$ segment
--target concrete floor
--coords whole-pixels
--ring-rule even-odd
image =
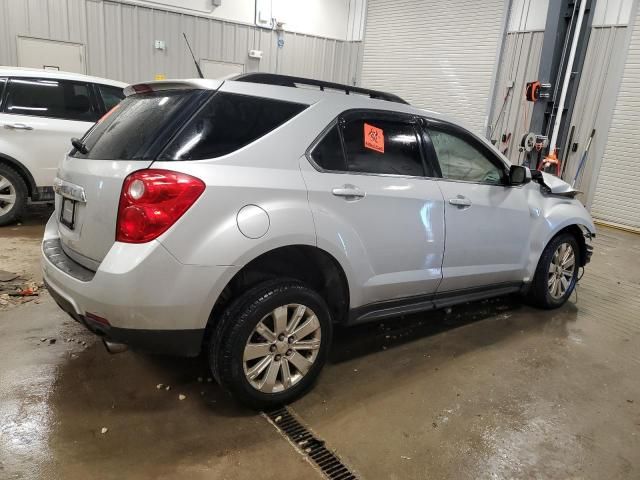
[[[338,331],[331,361],[314,390],[290,408],[363,479],[456,478],[640,478],[640,237],[602,227],[599,231],[594,258],[570,304],[550,313],[523,306],[514,297],[472,304],[435,314],[419,315]],[[0,478],[99,479],[248,478],[273,479],[322,478],[263,417],[238,407],[209,381],[204,361],[156,357],[130,352],[114,356],[107,354],[100,343],[60,312],[45,292],[37,300],[0,310]],[[17,271],[37,280],[37,240],[44,215],[36,215],[23,226],[0,229],[0,269]],[[160,383],[171,385],[170,391],[155,388]]]

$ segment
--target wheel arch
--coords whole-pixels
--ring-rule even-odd
[[[571,234],[576,240],[580,249],[579,254],[579,266],[582,267],[586,266],[588,256],[587,253],[586,234],[585,230],[594,236],[594,234],[587,226],[577,223],[571,223],[555,231],[547,241],[545,245],[545,248],[553,239],[562,234],[567,233]]]
[[[334,323],[344,323],[348,317],[350,298],[349,282],[343,268],[336,258],[325,250],[311,245],[297,244],[277,247],[262,253],[244,265],[227,283],[218,297],[210,313],[205,332],[205,342],[215,328],[221,315],[232,301],[246,291],[256,285],[265,281],[277,278],[300,280],[318,292],[328,304]]]
[[[28,192],[29,197],[32,197],[37,188],[35,181],[32,175],[27,168],[20,162],[14,158],[10,156],[0,153],[0,164],[5,164],[15,169],[18,173],[24,180],[27,186]]]

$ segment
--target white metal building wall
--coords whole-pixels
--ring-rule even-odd
[[[277,48],[277,32],[248,25],[216,20],[200,16],[129,4],[125,1],[65,0],[0,0],[0,65],[17,65],[16,38],[23,36],[79,43],[85,46],[88,74],[132,82],[153,79],[156,74],[163,74],[167,77],[193,77],[197,74],[182,37],[182,32],[187,33],[197,58],[243,64],[245,72],[259,71],[305,76],[351,84],[357,75],[360,42],[348,42],[288,32],[284,34],[284,48]],[[262,60],[249,59],[248,52],[251,48],[264,51]],[[154,50],[154,40],[165,40],[166,50]]]
[[[640,15],[636,14],[633,19],[631,37],[621,82],[617,97],[598,176],[591,212],[594,217],[599,220],[635,229],[640,231],[640,176],[638,172],[640,145]],[[614,52],[619,55],[624,53]]]
[[[627,25],[597,25],[592,27],[571,121],[569,125],[569,132],[573,131],[571,145],[567,145],[563,167],[563,179],[571,183],[576,179],[575,188],[583,193],[580,199],[589,207],[593,198],[597,177],[596,167],[605,150],[611,117],[616,101],[616,95],[626,59],[624,54],[627,43]],[[587,156],[579,173],[578,169],[588,140],[593,129],[595,133]],[[572,145],[576,145],[576,152],[573,151]]]
[[[514,163],[523,164],[524,157],[519,148],[523,135],[529,132],[533,103],[526,101],[525,94],[526,83],[538,78],[538,74],[548,6],[548,0],[513,0],[509,14],[508,29],[503,48],[496,83],[496,92],[490,113],[488,133],[492,142]]]
[[[414,105],[447,114],[463,121],[477,133],[483,134],[488,110],[488,101],[492,91],[498,53],[504,30],[505,11],[508,3],[504,0],[486,0],[480,3],[470,0],[401,0],[397,1],[369,0],[366,21],[361,82],[363,86],[396,93]]]
[[[490,126],[491,140],[499,150],[503,152],[513,163],[522,164],[523,158],[519,148],[523,135],[529,132],[533,103],[527,101],[525,97],[526,83],[537,78],[538,74],[544,31],[519,31],[508,33],[505,43],[499,77],[497,83],[497,94],[494,100]]]

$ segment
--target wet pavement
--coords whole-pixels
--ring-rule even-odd
[[[593,260],[570,303],[555,311],[541,311],[522,305],[515,296],[471,304],[441,312],[410,316],[338,331],[330,362],[313,391],[289,408],[362,479],[453,478],[640,478],[640,236],[600,227]],[[276,479],[322,478],[264,417],[237,406],[211,382],[203,359],[177,359],[130,352],[110,356],[99,342],[59,310],[45,291],[35,300],[0,312],[0,479],[105,479],[244,478]],[[0,268],[37,279],[38,238],[46,212],[29,218],[23,226],[0,228]]]

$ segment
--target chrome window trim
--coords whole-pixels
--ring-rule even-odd
[[[414,176],[395,174],[390,174],[363,172],[358,172],[346,170],[331,170],[325,169],[315,162],[313,158],[312,152],[316,147],[334,127],[338,126],[339,117],[348,112],[352,112],[355,110],[347,110],[336,117],[323,129],[306,150],[304,155],[314,169],[321,173],[341,174],[352,175],[359,175],[383,177],[414,179],[423,179],[437,181],[441,181],[498,187],[509,188],[522,188],[526,184],[514,185],[503,183],[498,184],[485,182],[477,182],[444,178],[444,177],[421,175],[423,176]],[[399,115],[405,115],[415,118],[423,118],[428,121],[427,117],[418,117],[408,114],[399,113]],[[504,164],[506,169],[508,166],[500,158],[496,156],[497,159]],[[393,114],[396,112],[389,111]],[[419,124],[418,127],[423,128]]]

